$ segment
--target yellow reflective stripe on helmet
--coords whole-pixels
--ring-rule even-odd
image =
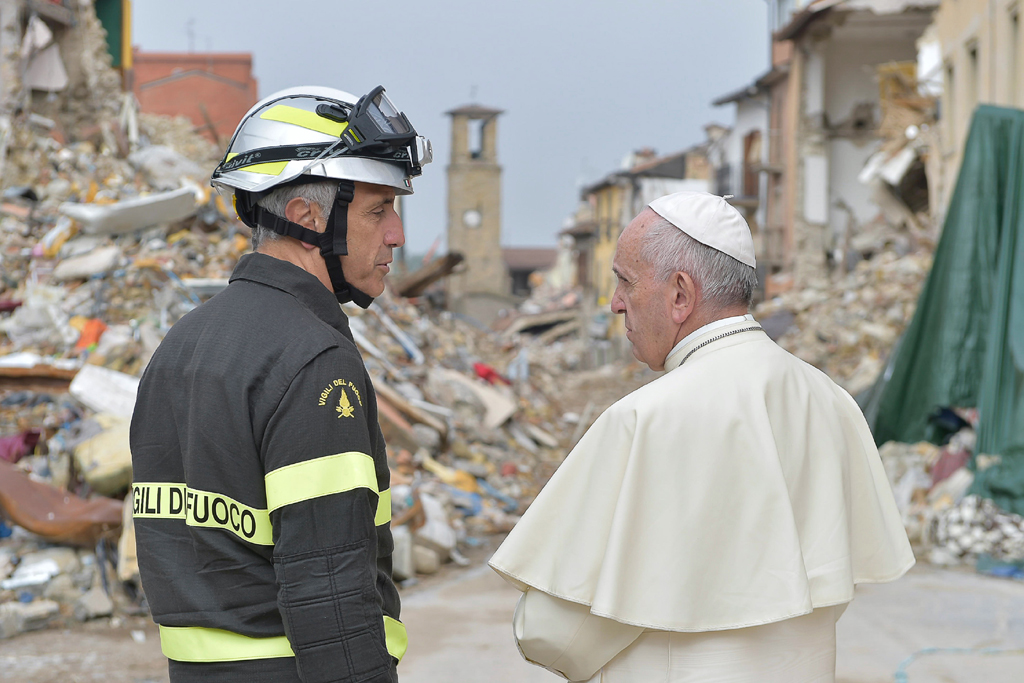
[[[279,162],[271,162],[256,164],[240,167],[237,170],[276,176],[281,174],[289,162],[287,161],[281,161]]]
[[[229,152],[226,156],[225,161],[229,161],[235,157],[238,156],[238,152]]]
[[[159,625],[162,652],[169,659],[181,662],[207,662],[251,660],[284,657],[293,657],[294,653],[286,636],[256,638],[218,629],[198,627],[171,627]]]
[[[389,488],[379,493],[377,508],[374,523],[376,527],[390,522],[392,518],[391,501],[391,492]]]
[[[386,645],[387,651],[400,662],[406,652],[408,644],[408,639],[406,629],[401,622],[385,615],[384,618],[384,625]]]
[[[348,126],[348,122],[339,122],[328,119],[310,111],[280,104],[269,108],[260,115],[261,119],[288,123],[335,137],[340,137],[342,133]]]
[[[183,519],[188,526],[224,529],[249,542],[259,545],[273,545],[273,534],[268,510],[250,507],[223,494],[192,489],[183,484],[165,483],[134,483],[133,488],[133,516],[139,518]]]
[[[268,508],[272,511],[293,503],[360,488],[367,488],[378,494],[377,480],[373,459],[369,455],[358,452],[347,452],[313,459],[286,466],[272,471],[265,476],[265,480]]]

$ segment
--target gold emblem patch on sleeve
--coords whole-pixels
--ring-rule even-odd
[[[355,418],[356,406],[363,406],[361,394],[357,386],[351,381],[339,378],[334,380],[322,389],[318,398],[318,406],[327,406],[334,405],[337,418]],[[333,395],[334,391],[338,391],[337,403],[334,402]]]
[[[350,401],[347,392],[343,389],[341,389],[338,404],[336,407],[336,411],[339,419],[345,417],[349,418],[354,417],[355,408]]]

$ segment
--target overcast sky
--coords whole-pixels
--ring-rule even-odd
[[[149,51],[187,51],[191,45],[197,51],[251,51],[260,97],[289,86],[311,84],[335,87],[359,96],[380,83],[418,131],[432,140],[435,160],[415,182],[416,194],[406,202],[406,235],[411,252],[423,252],[446,229],[446,167],[449,155],[449,119],[443,112],[472,100],[500,109],[498,153],[503,169],[503,242],[507,245],[553,245],[566,217],[576,209],[580,187],[617,169],[628,152],[648,145],[664,155],[703,141],[703,125],[712,121],[732,124],[732,107],[711,107],[710,100],[747,84],[768,67],[765,0],[518,0],[512,3],[457,0],[358,2],[335,0],[135,0],[133,4],[134,44]]]

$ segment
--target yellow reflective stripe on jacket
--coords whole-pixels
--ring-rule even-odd
[[[348,126],[348,122],[339,122],[328,119],[310,111],[285,105],[279,104],[268,109],[260,115],[261,119],[281,122],[295,125],[331,136],[340,137],[342,133]]]
[[[384,618],[384,625],[386,645],[387,651],[400,662],[406,652],[408,644],[408,639],[406,629],[401,622],[385,615]]]
[[[210,662],[251,660],[284,657],[293,657],[294,653],[286,636],[262,638],[250,637],[224,630],[199,627],[171,627],[159,626],[162,653],[169,659],[181,662]]]
[[[378,526],[389,523],[392,518],[391,495],[390,489],[386,489],[379,493],[378,501],[374,524]]]
[[[169,659],[182,662],[208,662],[249,660],[295,656],[290,644],[285,636],[254,638],[224,630],[199,627],[172,627],[159,625],[162,652]],[[408,641],[406,629],[400,621],[384,615],[385,642],[388,653],[400,662],[407,649]]]
[[[135,483],[133,487],[132,503],[133,507],[133,518],[162,518],[185,519],[185,492],[187,487],[183,484],[167,483]]]
[[[224,529],[249,542],[260,545],[273,545],[273,534],[268,510],[255,508],[243,504],[223,494],[192,489],[183,484],[163,483],[134,483],[133,488],[133,517],[145,518],[183,519],[188,526]]]
[[[361,452],[348,452],[313,459],[289,465],[269,472],[265,477],[266,493],[269,511],[273,511],[287,505],[319,497],[352,490],[358,488],[367,488],[379,494],[375,469],[372,457]]]

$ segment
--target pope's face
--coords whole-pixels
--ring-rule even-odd
[[[651,265],[643,260],[640,253],[642,241],[650,224],[657,218],[653,211],[645,210],[632,221],[620,237],[613,263],[613,270],[617,279],[617,284],[611,303],[611,312],[624,315],[627,339],[631,342],[633,355],[654,370],[663,370],[666,357],[674,344],[679,325],[672,320],[672,303],[674,295],[670,282],[658,278]]]
[[[385,186],[356,182],[354,196],[348,210],[348,230],[347,235],[348,255],[341,257],[342,269],[348,284],[373,297],[379,296],[384,290],[384,279],[390,269],[393,249],[403,246],[405,242],[402,221],[394,209],[395,189]]]

